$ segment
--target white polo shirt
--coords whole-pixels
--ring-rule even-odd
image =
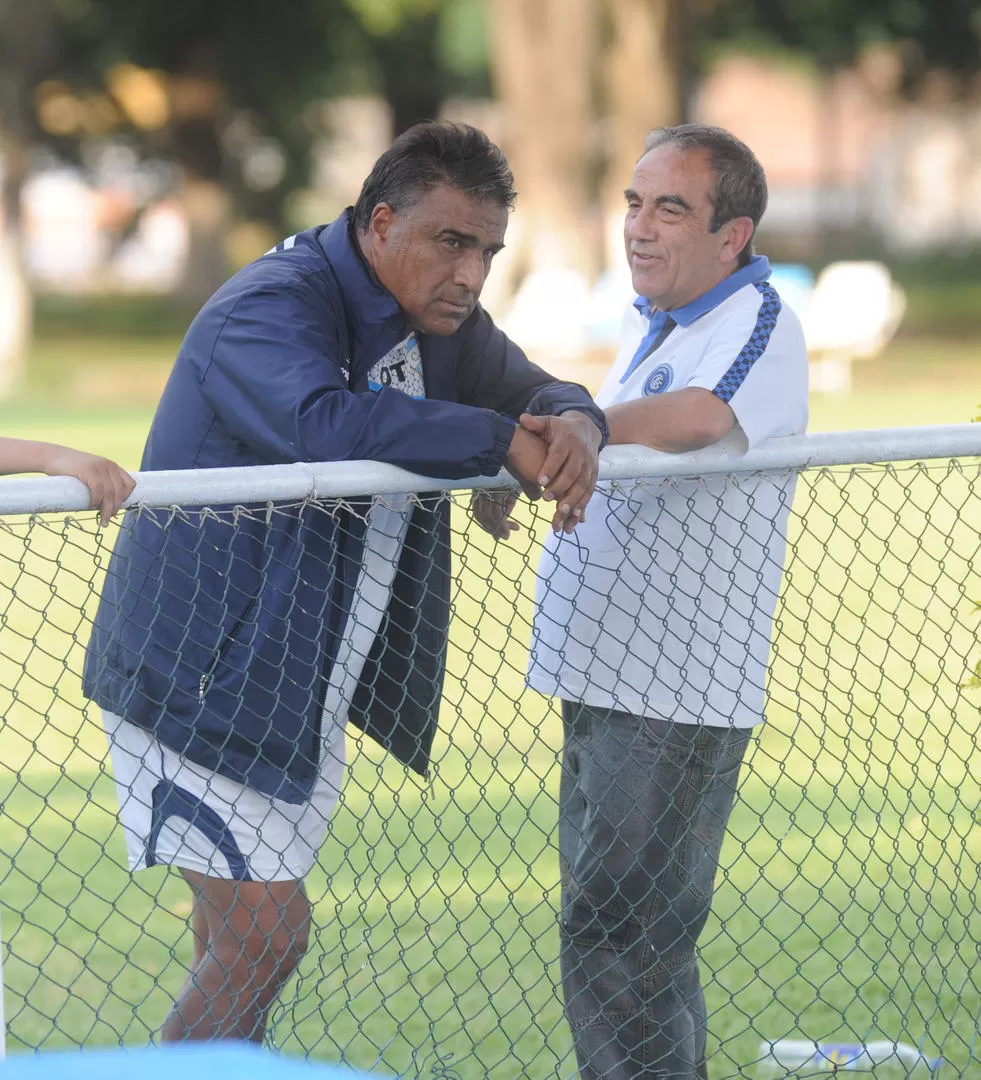
[[[796,477],[789,473],[625,481],[600,485],[574,534],[549,535],[539,564],[528,684],[545,694],[683,723],[748,727],[764,719],[764,691],[774,610],[782,580],[788,518]],[[619,353],[595,400],[603,407],[687,387],[706,388],[732,407],[738,424],[721,445],[737,456],[769,437],[802,433],[807,423],[807,352],[799,320],[768,283],[768,261],[760,256],[692,303],[669,313],[651,312],[641,299],[626,314]]]

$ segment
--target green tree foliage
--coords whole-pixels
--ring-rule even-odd
[[[392,109],[394,131],[398,134],[417,121],[435,118],[448,97],[490,93],[482,0],[345,0],[348,9],[360,26],[365,47],[371,57],[374,79]]]
[[[286,7],[263,0],[168,0],[165,4],[133,3],[129,0],[70,0],[87,10],[70,28],[74,56],[81,60],[78,77],[104,80],[115,64],[126,62],[161,71],[193,97],[195,85],[201,101],[179,106],[172,120],[160,133],[143,136],[152,149],[178,162],[194,176],[221,182],[233,195],[241,213],[279,224],[286,196],[308,180],[310,150],[316,132],[310,128],[308,103],[344,89],[346,78],[356,80],[358,59],[364,56],[357,25],[341,0],[291,0]],[[267,139],[282,165],[272,184],[250,184],[243,165],[242,143]]]
[[[821,67],[830,68],[850,63],[863,48],[875,42],[891,41],[903,43],[904,81],[907,92],[914,93],[923,75],[931,69],[942,68],[961,78],[963,85],[981,66],[981,5],[975,0],[864,0],[860,4],[845,0],[715,0],[703,27],[710,38],[720,42],[761,41],[788,47],[813,58]]]
[[[163,4],[135,3],[129,0],[0,0],[0,120],[8,144],[26,147],[50,141],[62,156],[74,157],[88,130],[51,135],[37,121],[37,88],[52,84],[64,85],[81,100],[101,107],[109,134],[123,134],[139,149],[175,160],[193,176],[218,181],[233,195],[240,213],[281,226],[288,195],[309,181],[310,150],[321,132],[314,103],[346,92],[379,92],[390,102],[396,133],[417,120],[436,116],[449,96],[489,92],[481,0],[290,0],[286,6],[259,0],[170,0]],[[142,130],[130,123],[109,89],[111,71],[122,62],[161,72],[184,94],[198,86],[199,104],[178,112],[160,130]],[[255,185],[244,168],[243,144],[265,140],[282,164],[274,183]],[[22,171],[9,172],[12,191],[22,179]]]

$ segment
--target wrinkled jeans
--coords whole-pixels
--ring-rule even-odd
[[[565,1007],[583,1080],[706,1080],[706,1011],[695,948],[709,912],[721,848],[751,730],[681,724],[563,701],[565,740],[561,783],[559,839],[562,886],[561,965]]]

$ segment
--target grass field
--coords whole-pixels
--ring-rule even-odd
[[[978,864],[981,858],[980,697],[961,691],[967,663],[978,656],[970,598],[981,598],[981,486],[976,469],[951,474],[943,468],[814,474],[799,487],[794,547],[771,678],[771,718],[746,769],[703,953],[717,1078],[752,1069],[759,1041],[790,1034],[847,1041],[878,1037],[922,1044],[929,1055],[943,1053],[957,1074],[981,1077],[976,1031],[981,1002]],[[456,615],[437,764],[429,786],[408,778],[371,745],[351,745],[352,773],[310,886],[318,925],[313,947],[275,1015],[273,1041],[288,1052],[375,1068],[382,1075],[540,1078],[575,1075],[557,988],[557,867],[554,849],[559,723],[548,703],[522,689],[539,524],[525,513],[526,531],[506,550],[471,532],[459,549]],[[186,888],[163,869],[128,877],[100,728],[81,702],[77,675],[93,598],[93,556],[104,562],[107,544],[90,523],[11,520],[0,533],[0,702],[6,722],[0,734],[0,883],[10,1044],[16,1048],[145,1042],[161,1023],[190,953]],[[981,364],[965,346],[897,346],[883,361],[858,371],[849,398],[813,400],[813,430],[966,421],[981,401]],[[103,383],[76,373],[0,410],[4,433],[73,442],[136,464],[149,415],[153,379],[119,384],[123,361],[93,347],[91,365]]]

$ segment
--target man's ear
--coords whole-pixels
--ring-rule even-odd
[[[384,242],[396,217],[394,209],[387,203],[383,202],[376,205],[372,212],[369,222],[368,231],[371,236],[379,241]]]
[[[740,255],[750,242],[752,238],[754,230],[752,219],[744,216],[735,218],[726,223],[724,227],[727,233],[721,254],[724,261],[738,261]]]

